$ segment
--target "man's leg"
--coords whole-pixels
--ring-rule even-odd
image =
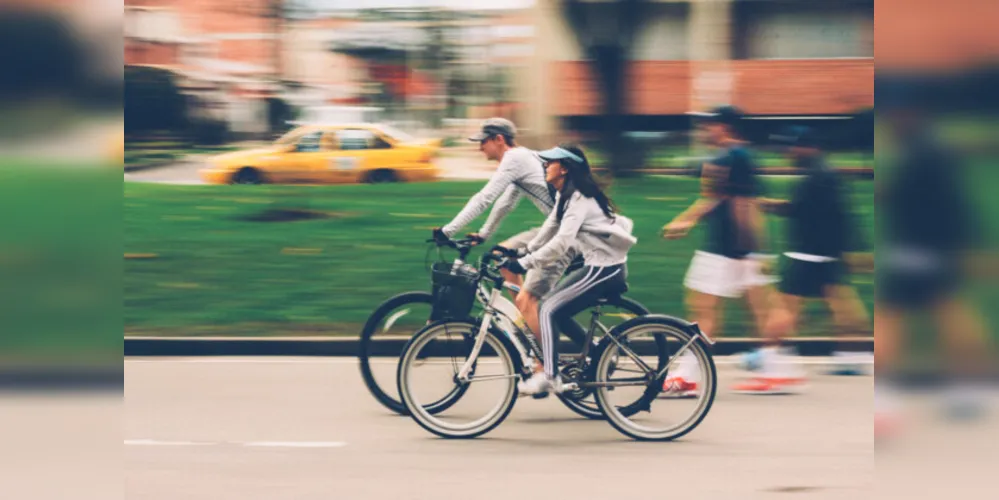
[[[772,310],[781,307],[776,304],[780,299],[775,296],[779,295],[771,285],[758,285],[747,288],[745,294],[747,303],[752,314],[757,331],[759,335],[770,343],[779,343],[780,338],[774,338],[768,334],[767,328],[770,314]]]
[[[536,334],[540,332],[540,326],[538,316],[538,307],[540,299],[528,291],[524,290],[517,294],[515,301],[515,305],[521,313],[529,329]]]
[[[874,314],[874,334],[875,370],[876,376],[880,373],[887,373],[896,363],[904,322],[903,312],[899,309],[876,303]]]
[[[768,343],[774,345],[778,344],[783,340],[794,336],[795,335],[801,309],[804,302],[804,298],[798,296],[782,293],[775,292],[775,297],[772,310],[767,321],[767,325],[764,333],[768,340]]]
[[[869,317],[863,303],[853,287],[845,284],[829,284],[824,289],[823,297],[832,315],[833,323],[839,337],[867,335],[870,328]],[[869,373],[869,366],[873,360],[870,354],[861,352],[852,352],[847,349],[841,340],[841,347],[833,353],[837,362],[831,374],[836,375],[859,375]]]
[[[942,300],[932,308],[939,335],[946,348],[951,375],[961,379],[975,378],[988,374],[992,365],[991,347],[979,314],[967,302],[957,295],[953,295]]]
[[[876,301],[874,313],[875,363],[874,416],[874,431],[876,439],[879,435],[890,434],[895,426],[898,412],[895,399],[891,394],[889,383],[884,379],[885,375],[891,371],[897,359],[904,321],[904,315],[901,309],[891,306],[880,304]]]
[[[686,303],[688,312],[696,323],[698,323],[700,330],[710,337],[714,337],[719,334],[723,315],[723,306],[722,297],[717,296],[688,289],[686,293]]]
[[[833,321],[842,332],[857,334],[867,333],[869,327],[870,319],[866,309],[855,289],[851,286],[842,284],[832,284],[825,286],[824,297],[833,317]]]

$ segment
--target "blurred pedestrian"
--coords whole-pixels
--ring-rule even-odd
[[[761,204],[763,211],[787,218],[788,247],[783,256],[780,290],[765,333],[773,345],[795,333],[803,304],[808,299],[822,299],[831,311],[834,324],[841,335],[865,333],[869,330],[869,316],[855,289],[847,283],[849,268],[846,258],[848,252],[860,249],[859,229],[854,224],[846,187],[836,172],[827,164],[815,130],[806,127],[789,127],[773,138],[785,148],[790,162],[805,172],[805,177],[795,186],[790,200],[762,199]],[[874,361],[869,353],[851,352],[842,349],[835,352],[836,374],[859,374]],[[749,390],[755,383],[763,393],[780,383],[768,380],[772,367],[764,366],[760,376],[746,385]]]
[[[707,143],[718,150],[718,155],[703,164],[701,171],[701,196],[697,201],[663,228],[663,236],[668,239],[682,238],[702,220],[706,223],[707,236],[700,250],[696,251],[685,278],[688,310],[703,331],[709,335],[717,335],[721,330],[723,300],[746,297],[759,332],[764,329],[768,312],[771,279],[763,271],[763,263],[757,254],[766,238],[763,215],[756,203],[762,189],[756,175],[757,165],[739,131],[742,112],[733,106],[721,106],[704,115],[699,126]],[[691,357],[684,357],[665,382],[664,391],[672,396],[693,396],[697,392],[696,363]],[[786,378],[793,379],[796,375],[788,374]]]
[[[960,177],[961,166],[956,154],[943,146],[933,132],[927,110],[916,107],[914,99],[887,108],[887,122],[898,159],[884,175],[880,174],[876,202],[882,233],[879,249],[875,310],[875,429],[890,427],[896,418],[892,399],[886,392],[883,376],[898,368],[901,344],[907,333],[905,321],[917,313],[929,312],[934,320],[952,375],[962,379],[972,379],[991,369],[989,342],[979,314],[961,292],[963,257],[975,241],[974,212],[970,209],[965,188]],[[963,407],[968,402],[959,400],[958,405]]]

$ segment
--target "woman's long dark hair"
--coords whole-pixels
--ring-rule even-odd
[[[561,192],[561,196],[557,209],[557,221],[561,223],[565,210],[566,204],[574,191],[578,191],[584,196],[596,200],[601,209],[607,217],[614,218],[617,207],[609,197],[604,193],[603,189],[593,176],[587,157],[581,148],[574,144],[562,144],[558,146],[584,159],[582,163],[567,158],[560,160],[561,165],[567,169],[568,175]]]

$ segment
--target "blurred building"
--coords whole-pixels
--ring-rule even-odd
[[[627,70],[627,112],[631,129],[666,129],[683,126],[683,113],[719,103],[733,103],[755,116],[767,117],[851,115],[874,105],[874,0],[809,1],[800,0],[645,0],[635,43]],[[533,9],[537,37],[535,58],[521,97],[528,112],[523,122],[541,136],[551,135],[563,125],[572,128],[591,128],[601,111],[597,82],[563,11],[561,0],[537,0]],[[601,19],[614,20],[613,0],[584,2],[589,29],[601,30]]]
[[[339,33],[357,27],[359,20],[348,17],[322,17],[288,21],[283,38],[284,67],[283,81],[295,83],[295,91],[285,94],[295,106],[305,107],[335,104],[354,104],[359,102],[358,96],[363,94],[367,73],[364,63],[353,57],[335,52],[329,49]]]
[[[275,2],[268,0],[124,0],[124,56],[126,65],[139,65],[163,68],[175,73],[182,88],[199,98],[206,108],[205,113],[227,121],[234,132],[260,133],[267,129],[266,103],[262,100],[280,90],[276,84],[282,71],[279,37],[283,30],[284,18],[275,11]]]

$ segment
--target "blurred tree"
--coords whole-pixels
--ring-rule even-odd
[[[173,73],[163,69],[156,68],[127,66],[124,70],[124,110],[126,134],[140,133],[161,130],[181,132],[187,124],[186,115],[186,99],[176,84]]]
[[[275,133],[284,132],[288,127],[287,122],[296,118],[296,114],[295,109],[286,101],[277,97],[272,97],[267,99],[268,113],[268,121],[270,132]]]
[[[47,12],[9,10],[0,15],[0,93],[0,100],[15,102],[38,97],[75,95],[76,91],[87,84],[86,64],[86,48],[69,27],[57,14]]]
[[[645,20],[646,7],[651,3],[647,0],[618,0],[614,2],[596,3],[583,0],[562,0],[562,10],[576,38],[588,60],[598,81],[602,100],[602,117],[600,129],[601,142],[607,155],[607,167],[620,176],[644,165],[644,148],[634,147],[624,133],[624,115],[626,111],[626,72],[629,59]]]

